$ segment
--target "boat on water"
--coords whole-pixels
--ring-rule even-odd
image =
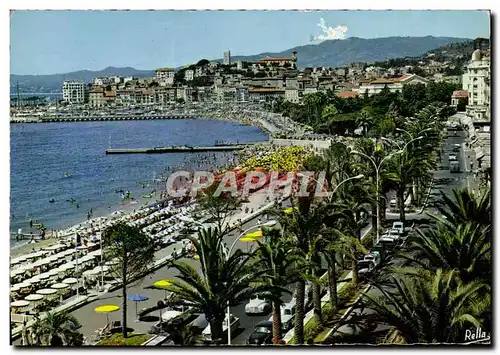
[[[64,178],[69,178],[73,176],[71,173],[65,173],[64,176]]]

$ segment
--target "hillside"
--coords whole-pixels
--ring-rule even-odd
[[[106,76],[121,76],[125,77],[129,76],[140,77],[149,77],[154,76],[154,71],[144,70],[139,70],[129,67],[119,68],[110,66],[100,71],[96,71],[84,70],[62,74],[40,75],[21,75],[11,74],[10,78],[11,78],[10,88],[12,93],[16,91],[16,83],[18,83],[21,92],[61,92],[62,82],[68,80],[75,80],[87,82],[91,82],[93,77]]]
[[[366,39],[354,37],[343,40],[330,40],[319,43],[295,47],[281,52],[270,52],[247,56],[232,56],[233,61],[243,60],[252,61],[265,57],[289,57],[293,51],[297,52],[299,67],[313,67],[317,66],[334,67],[344,66],[354,62],[367,62],[384,61],[392,58],[411,57],[419,56],[429,51],[454,43],[466,42],[471,40],[463,38],[425,36],[427,37],[393,37]],[[21,92],[60,92],[63,80],[81,80],[89,83],[93,77],[117,75],[122,76],[147,77],[154,76],[154,71],[139,70],[129,67],[124,68],[109,67],[100,71],[93,71],[85,70],[63,74],[43,75],[11,75],[11,92],[15,92],[17,82]]]
[[[235,61],[241,60],[252,61],[264,57],[289,57],[292,51],[296,51],[298,59],[297,63],[299,67],[315,67],[319,66],[332,67],[338,67],[347,65],[354,62],[368,62],[382,61],[393,58],[418,56],[429,51],[449,44],[470,41],[470,39],[462,38],[425,36],[427,37],[392,37],[368,39],[364,39],[356,37],[349,38],[345,40],[329,40],[321,43],[296,47],[281,52],[271,53],[262,53],[258,55],[246,56],[235,56],[231,58]]]

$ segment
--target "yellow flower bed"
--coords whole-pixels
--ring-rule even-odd
[[[276,171],[291,171],[299,169],[302,163],[307,156],[307,153],[303,147],[297,146],[291,147],[281,147],[259,156],[254,155],[245,161],[241,166],[248,171],[252,170],[261,169],[265,171],[271,170]]]

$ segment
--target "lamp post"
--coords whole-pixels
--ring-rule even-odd
[[[376,234],[376,238],[377,244],[379,239],[380,221],[380,208],[379,204],[380,200],[379,193],[379,174],[380,168],[382,164],[394,155],[402,153],[405,150],[399,150],[390,154],[381,160],[381,162],[377,165],[374,159],[364,153],[354,150],[350,151],[354,154],[360,155],[366,157],[373,165],[375,169],[376,173],[376,211],[377,217]]]
[[[265,227],[271,227],[277,224],[276,220],[273,220],[260,224],[255,225],[247,229],[238,235],[233,242],[229,249],[225,249],[226,253],[225,255],[226,261],[228,261],[232,251],[235,246],[237,241],[244,235],[251,230],[256,228]],[[227,306],[227,318],[228,340],[228,345],[231,345],[231,332],[230,325],[231,327],[230,310],[230,303],[228,299]]]
[[[396,145],[400,150],[405,151],[409,144],[413,142],[424,138],[423,136],[419,136],[415,138],[408,132],[401,129],[397,129],[403,131],[409,135],[412,139],[409,141],[401,148],[400,144],[393,140],[388,139],[384,137],[382,137],[382,139]],[[416,188],[414,179],[412,179],[412,190],[413,196],[416,196]],[[425,131],[430,130],[430,128],[423,130],[418,133],[421,133]],[[399,208],[405,208],[403,207],[405,206],[401,207]]]
[[[104,291],[104,267],[103,256],[104,254],[102,242],[103,236],[103,234],[102,225],[100,221],[99,223],[100,239],[101,263],[101,281],[100,290],[103,291]]]
[[[352,180],[356,179],[360,179],[364,177],[366,175],[362,174],[359,174],[359,175],[351,177],[348,178],[344,180],[337,184],[333,191],[330,193],[328,202],[329,201],[330,203],[335,193],[340,186],[346,182]],[[297,175],[303,177],[303,176],[307,176],[308,178],[312,178],[311,177],[300,173],[297,173]],[[313,178],[311,179],[317,183],[319,182],[315,179]]]

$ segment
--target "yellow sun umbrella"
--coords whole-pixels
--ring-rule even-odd
[[[95,312],[98,313],[106,313],[107,321],[107,326],[109,323],[109,313],[114,312],[120,309],[120,307],[116,305],[104,305],[96,308],[95,307]]]
[[[196,260],[199,260],[200,258],[200,256],[196,254],[196,256],[195,254],[193,258]]]
[[[298,210],[298,208],[296,207],[292,207],[288,208],[282,211],[286,214],[290,214],[294,211],[292,210]]]
[[[246,236],[239,239],[242,242],[247,243],[254,242],[255,240],[255,238]]]
[[[167,288],[173,285],[172,282],[164,279],[163,280],[159,280],[155,282],[154,282],[153,286],[160,289],[164,289],[165,293],[165,300],[167,297]]]
[[[263,235],[261,230],[260,230],[246,234],[245,238],[253,238],[253,239],[262,237]]]

